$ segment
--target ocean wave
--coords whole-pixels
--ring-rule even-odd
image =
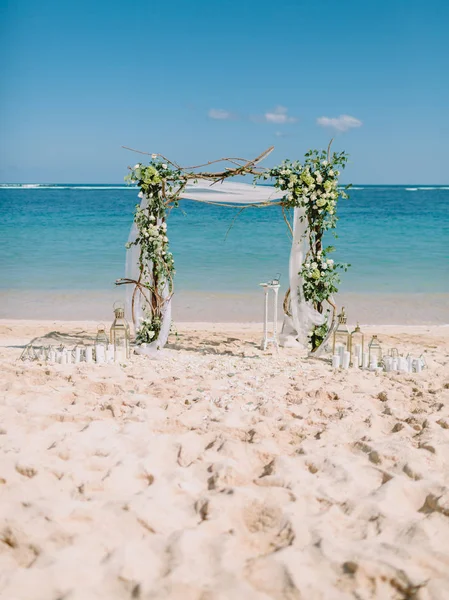
[[[406,191],[418,191],[418,188],[405,188]]]
[[[135,192],[139,188],[131,186],[100,186],[102,185],[95,186],[91,186],[75,185],[71,186],[67,185],[56,185],[34,184],[15,184],[11,185],[5,184],[0,184],[0,189],[6,189],[10,190],[14,189],[31,191],[35,189],[44,190],[116,190],[131,190]]]

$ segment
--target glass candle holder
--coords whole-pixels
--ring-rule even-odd
[[[114,306],[114,312],[115,318],[110,330],[110,339],[111,343],[114,347],[114,358],[115,362],[123,361],[129,358],[130,354],[130,330],[129,325],[125,318],[125,314],[123,305],[116,303]]]
[[[342,311],[338,316],[338,321],[333,333],[333,340],[332,351],[333,355],[337,353],[341,355],[341,359],[344,352],[349,352],[350,348],[350,333],[347,324],[347,319],[344,307],[342,307]]]
[[[370,367],[374,362],[378,367],[382,360],[382,350],[377,335],[373,335],[373,336],[368,346],[369,358],[369,363]]]
[[[351,332],[350,342],[351,364],[355,365],[357,362],[357,366],[362,366],[364,350],[364,335],[360,328],[359,323],[357,323],[356,327],[352,333]]]

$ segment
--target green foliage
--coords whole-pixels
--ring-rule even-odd
[[[140,188],[139,197],[146,200],[140,205],[136,205],[134,219],[137,229],[137,234],[134,242],[126,244],[127,249],[132,245],[140,245],[139,265],[141,276],[140,284],[152,295],[159,299],[153,306],[147,305],[146,310],[146,316],[142,319],[136,333],[136,343],[148,343],[157,340],[162,323],[163,302],[160,300],[167,285],[171,294],[173,286],[174,264],[173,256],[169,249],[166,220],[167,210],[167,197],[179,190],[180,172],[172,169],[160,161],[153,160],[148,166],[137,164],[131,169],[125,180],[131,183],[137,183]]]
[[[346,191],[352,186],[348,185],[342,190],[338,185],[339,170],[345,168],[348,158],[345,152],[335,152],[329,156],[327,151],[309,150],[305,155],[304,162],[286,160],[279,165],[256,177],[256,179],[274,180],[274,186],[286,193],[281,200],[283,208],[303,207],[307,223],[307,233],[310,249],[305,259],[300,272],[303,282],[302,289],[305,299],[311,302],[319,312],[323,312],[323,303],[338,291],[340,281],[339,272],[347,269],[350,265],[336,263],[327,256],[336,249],[330,246],[322,250],[322,238],[326,231],[333,230],[334,236],[338,220],[337,213],[337,203],[340,198],[348,198]],[[318,347],[327,333],[327,324],[315,328],[311,333],[311,349]]]

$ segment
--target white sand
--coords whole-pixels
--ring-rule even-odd
[[[0,325],[0,599],[11,600],[175,599],[180,600],[370,600],[445,600],[449,596],[449,327],[377,327],[384,346],[417,353],[424,349],[429,369],[418,375],[379,374],[352,371],[335,373],[321,360],[307,360],[295,350],[281,350],[278,356],[259,351],[260,327],[204,324],[179,326],[180,335],[158,361],[136,356],[126,368],[116,365],[49,366],[17,361],[23,344],[36,336],[55,331],[72,338],[94,332],[94,324],[4,321]]]

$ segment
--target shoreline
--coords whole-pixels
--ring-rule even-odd
[[[97,321],[112,319],[112,308],[114,301],[124,300],[124,289],[113,289],[102,291],[38,291],[0,290],[0,319],[28,320]],[[337,307],[345,306],[349,321],[377,325],[442,325],[449,324],[449,293],[431,294],[422,293],[410,294],[380,294],[342,293],[336,296]],[[263,291],[235,293],[186,291],[175,291],[172,314],[174,323],[198,322],[259,323],[263,321]],[[278,314],[281,321],[282,312],[283,290],[281,290],[278,303]]]

